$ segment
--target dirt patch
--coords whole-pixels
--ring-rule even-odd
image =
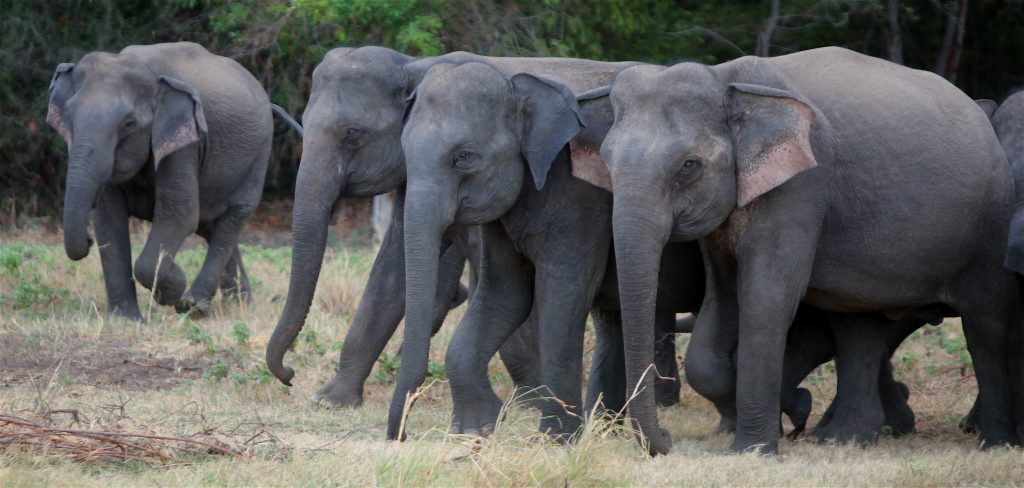
[[[64,384],[100,386],[116,386],[134,390],[159,389],[175,386],[201,377],[206,368],[213,363],[209,358],[181,357],[144,351],[137,345],[110,338],[99,341],[86,341],[80,340],[61,342],[38,337],[9,334],[0,339],[0,356],[3,365],[0,369],[0,386],[7,388],[19,384],[34,382],[46,384],[52,381]]]

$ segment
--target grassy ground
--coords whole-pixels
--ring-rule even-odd
[[[953,321],[918,332],[896,354],[896,377],[910,385],[919,434],[903,439],[885,438],[873,449],[783,441],[779,458],[724,454],[730,438],[710,434],[718,420],[710,404],[685,387],[681,404],[661,410],[661,420],[676,442],[672,455],[651,459],[642,454],[629,434],[609,424],[592,426],[574,448],[557,447],[534,435],[537,412],[512,404],[494,436],[482,441],[444,434],[451,406],[441,356],[462,310],[456,310],[435,341],[431,356],[433,381],[409,417],[410,442],[384,442],[386,410],[395,373],[397,341],[392,340],[370,378],[363,409],[326,410],[314,406],[309,398],[331,375],[348,323],[353,315],[373,257],[372,247],[333,239],[306,329],[287,360],[298,369],[293,388],[282,387],[263,367],[263,351],[286,296],[291,254],[286,239],[265,239],[271,246],[249,245],[242,250],[257,295],[251,307],[217,300],[212,317],[190,319],[158,306],[139,288],[146,324],[104,319],[105,300],[97,251],[77,264],[66,259],[57,234],[29,227],[0,233],[0,413],[83,429],[117,429],[179,435],[202,433],[243,450],[247,457],[195,456],[191,465],[159,468],[140,463],[73,461],[58,451],[0,450],[0,486],[47,485],[444,485],[701,485],[913,485],[1024,485],[1024,453],[1018,450],[976,451],[974,437],[957,432],[956,423],[969,408],[976,389],[959,324]],[[814,423],[834,393],[834,367],[829,363],[804,383],[815,395]],[[204,257],[204,248],[192,240],[177,260],[193,275]],[[508,395],[511,383],[496,360],[489,370],[500,394]],[[137,226],[133,242],[141,243],[145,226]],[[78,423],[58,410],[77,410]],[[688,338],[679,337],[680,351]]]

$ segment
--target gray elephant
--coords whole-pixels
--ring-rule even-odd
[[[671,447],[670,437],[659,425],[644,369],[654,358],[644,340],[653,320],[652,300],[662,248],[667,241],[699,239],[708,270],[708,290],[687,352],[686,373],[690,385],[706,397],[734,398],[739,416],[733,451],[777,452],[779,396],[786,331],[801,300],[827,311],[862,314],[875,319],[833,329],[840,344],[847,339],[863,344],[862,360],[884,357],[885,348],[864,339],[883,336],[898,316],[932,321],[936,316],[961,316],[979,382],[983,446],[1018,444],[1007,362],[1022,351],[1007,349],[1019,325],[1015,275],[1002,265],[1015,195],[1009,166],[983,111],[959,90],[937,76],[837,48],[823,48],[769,59],[747,57],[712,67],[688,62],[670,68],[638,67],[625,70],[616,79],[610,94],[616,120],[601,149],[615,193],[613,223],[625,326],[628,387],[641,390],[629,407],[652,453],[666,453]],[[873,395],[863,394],[842,413],[848,424],[879,428]],[[860,385],[862,393],[878,386],[872,381]],[[839,375],[848,363],[840,350]],[[732,347],[721,336],[737,337]]]
[[[283,382],[289,385],[295,371],[283,365],[283,356],[305,323],[316,285],[325,247],[330,210],[337,199],[346,196],[371,196],[398,188],[395,215],[374,264],[357,312],[345,339],[336,376],[314,395],[319,404],[331,406],[361,405],[364,380],[405,313],[404,184],[406,171],[400,140],[403,119],[408,107],[407,97],[428,68],[437,63],[487,59],[508,72],[529,71],[576,80],[582,90],[610,82],[611,74],[633,64],[535,58],[488,58],[461,52],[430,58],[412,58],[389,49],[371,46],[356,49],[342,48],[331,50],[314,72],[313,91],[303,119],[306,131],[295,204],[293,261],[287,301],[267,349],[267,367]],[[458,281],[468,257],[477,269],[475,234],[480,231],[462,227],[446,234],[447,249],[440,253],[439,273],[430,321],[430,332],[436,331],[457,293]],[[500,354],[517,386],[528,391],[538,384],[537,348],[532,321],[503,344]],[[658,346],[665,357],[674,358],[674,344],[663,340]]]
[[[488,434],[501,406],[485,376],[486,364],[498,346],[530,311],[538,316],[542,383],[553,400],[544,406],[540,429],[562,440],[571,437],[580,422],[579,400],[582,330],[587,311],[592,305],[599,340],[594,363],[622,364],[621,333],[617,327],[620,295],[614,262],[608,267],[611,237],[610,194],[575,179],[600,180],[599,174],[580,171],[599,146],[611,124],[610,107],[599,91],[579,95],[580,107],[570,88],[556,81],[519,73],[510,77],[483,63],[441,64],[431,68],[417,90],[403,135],[408,174],[406,250],[409,304],[436,293],[423,285],[433,283],[438,260],[431,250],[452,226],[479,224],[485,226],[479,289],[445,356],[454,400],[453,432]],[[642,340],[653,341],[655,333],[671,326],[675,312],[696,311],[704,295],[704,264],[696,243],[669,243],[658,273],[657,319]],[[783,408],[800,431],[810,412],[810,394],[796,386],[810,371],[834,355],[833,337],[803,325],[795,325],[793,354],[787,349],[786,385],[782,394]],[[879,412],[898,434],[913,432],[913,414],[906,405],[906,388],[891,379],[891,369],[879,370],[880,361],[867,363],[871,375],[888,379]],[[623,409],[629,388],[608,386],[624,374],[607,371],[608,377],[592,374],[585,410],[594,408],[597,390],[605,394],[608,407]],[[425,338],[426,322],[410,305],[403,351],[426,346],[408,340],[418,327]],[[389,437],[394,438],[407,393],[396,388],[389,420]],[[838,322],[837,318],[808,309],[796,322]],[[730,430],[734,412],[722,408],[723,430]],[[657,362],[661,373],[675,365]],[[896,339],[896,345],[919,323]]]
[[[96,52],[85,55],[77,64],[60,64],[51,81],[47,120],[70,146],[63,222],[65,250],[73,261],[86,257],[93,242],[87,231],[90,209],[100,252],[110,313],[141,321],[134,284],[128,226],[130,216],[152,221],[152,229],[134,267],[134,276],[145,288],[153,290],[156,302],[183,310],[205,307],[219,287],[226,293],[249,294],[250,288],[237,246],[239,233],[259,202],[272,138],[272,108],[264,91],[254,77],[233,60],[214,55],[192,42],[128,47],[117,54]],[[206,239],[210,247],[201,270],[187,292],[184,273],[173,261],[182,241],[194,231]]]

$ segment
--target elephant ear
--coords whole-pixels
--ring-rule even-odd
[[[73,94],[73,89],[70,72],[74,68],[74,63],[60,63],[55,71],[49,86],[49,98],[46,122],[56,130],[69,146],[72,144],[72,136],[66,104]]]
[[[983,110],[988,118],[991,119],[998,106],[996,102],[990,99],[976,99],[975,101],[979,107]]]
[[[781,185],[798,174],[817,165],[810,143],[810,131],[815,119],[814,109],[807,103],[785,91],[758,85],[736,83],[729,85],[728,96],[729,123],[734,141],[737,177],[737,205],[742,208],[758,197]]]
[[[611,86],[607,85],[580,94],[576,98],[580,106],[580,111],[585,127],[570,143],[572,170],[573,176],[608,191],[612,191],[611,175],[607,166],[600,156],[600,148],[614,121],[614,116],[609,96]]]
[[[543,188],[550,168],[559,151],[575,137],[584,126],[575,95],[567,87],[555,81],[523,73],[512,76],[511,82],[515,91],[519,110],[523,122],[520,152],[526,160],[538,190]]]
[[[157,104],[154,114],[151,141],[155,169],[158,169],[161,162],[165,157],[187,146],[205,139],[208,129],[202,103],[198,92],[191,86],[180,80],[161,75],[157,95]]]

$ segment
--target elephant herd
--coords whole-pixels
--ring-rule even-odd
[[[498,352],[517,387],[541,412],[539,430],[558,442],[571,442],[592,413],[617,417],[627,411],[641,443],[653,455],[671,451],[671,435],[659,426],[656,406],[678,402],[680,384],[672,334],[691,331],[685,364],[685,380],[720,413],[719,433],[735,433],[731,451],[777,453],[783,413],[801,433],[811,410],[811,394],[798,385],[815,367],[836,359],[838,394],[811,435],[817,440],[872,445],[884,428],[898,435],[915,431],[907,387],[894,379],[889,357],[906,337],[924,325],[960,316],[980,387],[975,405],[960,427],[980,433],[981,446],[1019,446],[1024,438],[1024,331],[1020,275],[1024,272],[1024,211],[1019,212],[1015,184],[1024,186],[1024,92],[996,104],[972,99],[936,75],[831,46],[772,58],[745,57],[714,66],[690,63],[669,66],[575,59],[486,57],[463,52],[416,59],[383,47],[334,48],[316,68],[301,127],[270,102],[257,81],[238,64],[190,43],[127,47],[118,54],[93,53],[58,67],[51,84],[48,121],[69,145],[69,165],[64,220],[65,249],[72,260],[86,257],[92,242],[87,229],[91,209],[111,313],[141,321],[132,277],[153,293],[158,303],[203,312],[217,291],[246,298],[251,292],[236,242],[261,193],[276,113],[304,137],[293,214],[293,258],[287,298],[265,354],[270,372],[287,385],[296,373],[282,361],[307,320],[324,255],[332,209],[337,199],[397,192],[396,210],[342,349],[338,372],[313,398],[323,406],[359,406],[370,369],[404,316],[401,366],[388,415],[387,438],[401,440],[410,397],[425,380],[430,342],[450,308],[468,299],[468,308],[444,356],[453,402],[451,433],[491,435],[503,404],[490,383],[486,365]],[[174,257],[183,240],[194,232],[210,242],[206,260],[189,290]],[[127,217],[152,220],[152,230],[133,268]],[[583,398],[584,333],[589,315],[597,341]],[[467,260],[470,264],[469,290],[459,284]]]

